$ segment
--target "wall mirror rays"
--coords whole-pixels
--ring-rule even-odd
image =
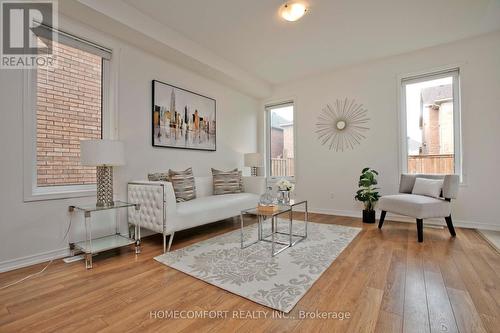
[[[344,98],[343,100],[337,99],[333,105],[327,104],[323,109],[318,117],[316,125],[316,133],[321,144],[336,152],[354,148],[361,143],[361,141],[367,137],[363,133],[369,130],[367,126],[369,119],[367,116],[367,111],[362,104],[359,104],[353,99]]]

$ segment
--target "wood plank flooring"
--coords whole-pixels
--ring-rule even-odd
[[[53,263],[42,275],[0,291],[0,332],[135,332],[139,331],[200,332],[398,332],[498,332],[500,325],[500,255],[473,230],[457,228],[457,238],[452,239],[446,229],[424,228],[424,243],[416,243],[416,225],[387,221],[381,231],[374,225],[362,224],[359,219],[316,214],[310,214],[310,221],[363,227],[363,230],[326,271],[286,318],[276,318],[276,314],[269,309],[160,264],[151,258],[162,252],[162,239],[156,235],[143,240],[143,252],[136,256],[132,248],[105,253],[94,258],[94,268],[86,271],[82,262],[66,264],[59,260]],[[230,220],[178,233],[173,244],[174,250],[237,228],[238,222]],[[153,312],[171,310],[206,311],[227,311],[227,317],[210,319],[202,318],[178,319],[154,318]],[[0,287],[41,269],[45,264],[30,267],[0,274]],[[300,314],[317,312],[349,312],[349,318],[337,319],[302,318]]]

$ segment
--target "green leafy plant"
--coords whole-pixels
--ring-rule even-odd
[[[363,202],[366,210],[373,210],[377,201],[379,200],[380,196],[378,190],[375,186],[377,182],[376,176],[378,176],[378,172],[370,168],[364,168],[361,173],[359,180],[358,185],[360,189],[356,192],[355,199],[358,201]]]

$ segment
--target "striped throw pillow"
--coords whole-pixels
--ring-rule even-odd
[[[182,202],[191,200],[196,198],[196,191],[193,173],[192,172],[192,168],[189,168],[183,171],[177,171],[169,170],[169,180],[172,184],[177,202]]]
[[[235,169],[228,171],[223,171],[212,168],[213,182],[213,191],[214,195],[226,194],[237,193],[241,193],[244,191],[243,186],[242,172],[237,169]]]
[[[169,181],[169,177],[167,172],[160,172],[156,173],[149,173],[148,176],[148,180],[151,181]]]

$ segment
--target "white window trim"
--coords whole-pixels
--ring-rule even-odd
[[[463,174],[464,176],[463,163],[462,136],[461,125],[461,105],[460,82],[461,74],[460,66],[450,66],[422,72],[398,76],[398,91],[399,101],[398,105],[399,113],[399,156],[400,154],[399,167],[400,173],[406,173],[408,169],[407,130],[406,107],[406,97],[405,84],[420,82],[424,80],[431,80],[449,76],[453,76],[453,97],[454,119],[454,144],[455,166],[455,173],[460,176],[460,182],[463,186]]]
[[[42,187],[37,186],[37,156],[36,141],[37,137],[36,130],[36,70],[30,69],[23,70],[23,98],[22,102],[23,118],[23,192],[24,202],[85,197],[91,197],[96,195],[96,184],[76,185],[46,186]],[[113,105],[117,105],[117,95],[116,91],[117,73],[115,61],[111,60],[103,61],[102,102],[102,138],[114,138],[117,133],[116,123],[117,119],[116,114],[111,110],[114,110]]]
[[[297,105],[295,99],[283,99],[283,100],[272,102],[267,103],[264,105],[265,117],[265,166],[267,183],[272,186],[280,179],[286,179],[291,182],[295,183],[297,176],[297,140],[296,142],[297,134],[297,125],[296,121],[297,117]],[[271,140],[270,136],[271,132],[270,121],[270,109],[280,106],[285,106],[288,105],[293,105],[293,115],[294,121],[293,125],[294,145],[294,176],[280,177],[270,175],[271,171],[270,160],[270,155],[271,147],[270,149]]]

